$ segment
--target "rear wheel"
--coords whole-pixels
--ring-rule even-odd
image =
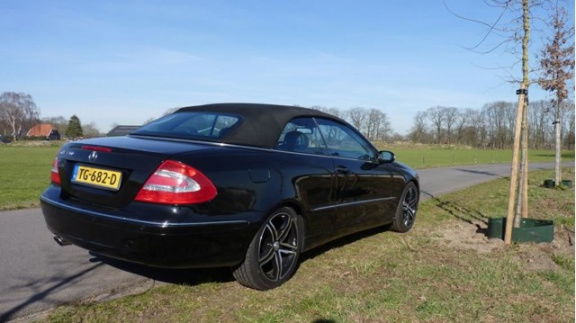
[[[395,214],[391,229],[398,232],[406,232],[410,230],[414,224],[416,216],[418,206],[419,196],[419,192],[417,187],[414,182],[409,182],[405,187]]]
[[[292,209],[288,207],[284,207],[277,210],[270,215],[253,239],[249,247],[244,262],[232,273],[239,283],[245,286],[256,289],[261,290],[271,289],[279,286],[290,278],[296,270],[303,240],[303,222],[300,216]]]

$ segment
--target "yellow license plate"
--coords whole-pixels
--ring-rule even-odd
[[[81,165],[76,165],[73,172],[72,181],[74,182],[112,190],[118,190],[120,186],[122,177],[122,173],[118,171],[115,171],[97,168],[89,167]]]

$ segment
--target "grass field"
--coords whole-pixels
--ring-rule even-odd
[[[46,188],[50,181],[50,174],[51,164],[58,150],[58,146],[16,147],[6,146],[0,146],[0,183],[0,210],[7,209],[23,208],[37,206],[40,193]]]
[[[445,146],[433,145],[411,144],[378,144],[378,148],[393,151],[396,155],[397,159],[415,168],[425,168],[456,165],[502,163],[511,161],[512,157],[512,150],[485,149],[474,149],[464,146]],[[554,152],[549,150],[529,150],[529,160],[533,162],[545,162],[554,160]],[[574,151],[564,151],[562,155],[563,160],[574,160]]]
[[[38,197],[42,191],[49,183],[49,173],[52,161],[56,154],[60,143],[48,146],[4,145],[0,145],[0,180],[4,185],[0,185],[0,210],[32,207],[38,205]],[[469,149],[461,147],[442,147],[431,145],[379,145],[381,149],[387,149],[395,152],[399,161],[403,162],[415,168],[423,168],[453,165],[459,165],[479,163],[499,163],[511,161],[511,150],[487,150]],[[530,151],[530,161],[553,161],[553,151]],[[574,152],[564,152],[564,160],[574,160]],[[31,144],[39,144],[42,142],[34,142]]]
[[[278,322],[429,321],[499,322],[504,321],[571,322],[574,318],[574,248],[571,244],[574,228],[574,190],[539,188],[542,179],[552,177],[551,170],[530,173],[530,198],[531,215],[556,221],[556,240],[549,244],[524,244],[507,247],[499,240],[487,240],[480,231],[485,227],[487,217],[504,216],[508,185],[506,178],[487,183],[421,203],[415,230],[405,234],[377,230],[355,235],[306,254],[300,269],[288,283],[272,291],[260,292],[242,287],[232,281],[229,272],[224,270],[194,270],[185,272],[187,279],[184,283],[164,285],[139,294],[101,303],[64,306],[51,313],[47,320],[54,322],[147,321],[161,322],[210,321]],[[566,176],[574,178],[573,169],[565,169]]]

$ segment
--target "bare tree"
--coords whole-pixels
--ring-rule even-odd
[[[562,102],[568,98],[568,90],[567,83],[574,75],[574,44],[571,42],[574,36],[573,28],[568,27],[566,22],[567,18],[566,10],[557,6],[551,17],[550,22],[553,33],[542,51],[542,57],[540,60],[540,65],[542,69],[541,76],[538,81],[539,85],[545,90],[554,93],[555,97],[554,101],[555,151],[555,181],[556,185],[561,185],[561,170],[560,166],[561,152],[561,131],[562,126],[561,119]]]
[[[396,132],[395,132],[390,135],[389,136],[389,140],[392,142],[401,142],[405,140],[406,139],[405,136],[402,135]]]
[[[530,40],[531,30],[531,21],[530,0],[522,0],[521,6],[522,10],[522,39],[521,43],[522,53],[522,80],[518,92],[518,107],[516,115],[512,164],[510,187],[505,233],[505,243],[510,244],[512,240],[512,224],[516,227],[520,226],[520,216],[526,217],[528,213],[528,193],[527,195],[528,183],[527,179],[528,173],[528,166],[527,162],[528,158],[528,134],[527,127],[528,89],[530,85],[529,66],[529,55],[528,48]]]
[[[368,117],[368,113],[369,113],[366,108],[356,107],[349,110],[348,109],[347,115],[352,125],[358,129],[360,131],[364,133],[365,131],[365,125]]]
[[[479,146],[483,148],[487,148],[487,140],[486,121],[483,114],[479,111],[475,111],[471,116],[472,127],[474,132],[474,135],[476,146]]]
[[[88,138],[97,137],[103,136],[103,135],[98,128],[94,122],[93,122],[86,124],[82,125],[83,135],[83,136]]]
[[[528,202],[527,186],[528,144],[527,112],[528,106],[528,89],[531,83],[530,79],[529,58],[529,46],[533,25],[532,9],[536,6],[541,6],[543,1],[537,0],[483,0],[484,4],[494,8],[499,8],[500,12],[497,19],[490,23],[463,17],[453,13],[458,17],[486,26],[486,31],[481,37],[480,41],[469,49],[475,50],[486,42],[490,35],[496,34],[501,36],[504,40],[482,53],[490,53],[505,44],[512,45],[511,49],[514,54],[518,52],[517,48],[520,48],[522,68],[522,76],[521,81],[514,81],[520,84],[518,91],[518,107],[516,115],[514,137],[510,190],[505,235],[505,244],[511,244],[512,224],[517,228],[520,224],[520,215],[523,217],[527,216]],[[505,19],[506,15],[513,15],[511,20]],[[517,194],[518,190],[522,193]]]
[[[11,132],[9,124],[0,116],[0,135],[4,136],[8,136]]]
[[[426,112],[420,111],[416,113],[414,119],[414,123],[411,131],[409,135],[410,139],[414,142],[424,143],[427,142],[427,138],[428,138],[426,121],[427,117]]]
[[[444,130],[445,117],[444,114],[444,108],[439,106],[435,107],[429,108],[426,114],[430,120],[435,132],[436,143],[442,143],[442,134]]]
[[[428,117],[430,112],[434,112],[436,108],[432,108],[416,113],[408,138],[414,142],[423,143],[436,142],[435,138],[439,132],[444,139],[449,132],[453,134],[452,143],[468,145],[483,148],[507,149],[511,147],[514,139],[515,117],[515,107],[512,102],[496,101],[484,105],[482,109],[456,108],[456,116],[454,124],[450,130],[448,123],[439,118],[438,125],[434,125],[433,118]],[[552,114],[553,107],[551,101],[535,101],[530,103],[529,117],[529,143],[532,148],[549,148],[553,146],[554,138],[554,128]],[[566,100],[561,111],[564,116],[560,119],[565,124],[561,127],[567,131],[562,134],[562,142],[565,147],[569,148],[573,146],[574,121],[573,123],[574,107],[573,102]],[[440,108],[445,112],[447,108]]]
[[[376,108],[368,109],[360,107],[357,107],[349,109],[341,109],[334,107],[313,106],[309,108],[330,114],[348,121],[370,140],[386,140],[392,131],[388,117],[384,112]]]
[[[328,108],[323,112],[325,112],[332,115],[340,118],[344,117],[343,113],[340,109],[333,107],[329,108]]]
[[[391,135],[392,130],[390,124],[388,117],[385,113],[379,110],[373,109],[377,111],[375,112],[376,116],[377,124],[376,122],[375,140],[379,140],[384,141],[388,139]]]
[[[544,124],[547,116],[545,104],[543,101],[538,101],[536,102],[530,102],[529,117],[529,139],[533,146],[537,148],[542,148],[546,140],[545,126]]]
[[[474,111],[471,109],[462,110],[456,109],[457,111],[455,119],[455,127],[456,135],[455,137],[456,143],[461,143],[464,141],[466,128],[469,122],[469,116],[471,111]]]
[[[513,107],[511,103],[503,101],[496,101],[485,105],[482,110],[483,117],[485,118],[488,132],[487,133],[489,144],[492,148],[497,148],[502,149],[508,147],[511,143],[512,136],[510,134],[514,128],[514,120],[509,120],[510,114],[513,114]]]
[[[15,141],[19,139],[38,119],[39,113],[38,109],[32,98],[28,93],[5,92],[0,95],[0,119],[4,121],[8,126],[10,131],[10,134]]]
[[[366,121],[365,129],[366,133],[366,137],[371,140],[385,140],[385,139],[389,132],[390,124],[385,113],[377,109],[373,108],[368,111],[368,115]]]
[[[444,117],[444,121],[446,125],[446,137],[449,144],[452,142],[453,133],[453,128],[457,120],[458,114],[458,109],[453,107],[446,107],[445,109],[444,107],[442,113]]]
[[[345,117],[345,113],[341,110],[339,108],[333,107],[316,106],[312,106],[309,108],[313,109],[326,113],[330,114],[337,117],[341,118]]]

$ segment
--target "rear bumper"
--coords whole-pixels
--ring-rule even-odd
[[[55,234],[76,245],[102,255],[131,262],[160,267],[181,268],[216,267],[233,266],[242,262],[249,244],[259,225],[246,220],[227,220],[190,222],[158,222],[124,217],[111,213],[92,209],[63,200],[45,192],[41,197],[41,206],[48,228]]]

